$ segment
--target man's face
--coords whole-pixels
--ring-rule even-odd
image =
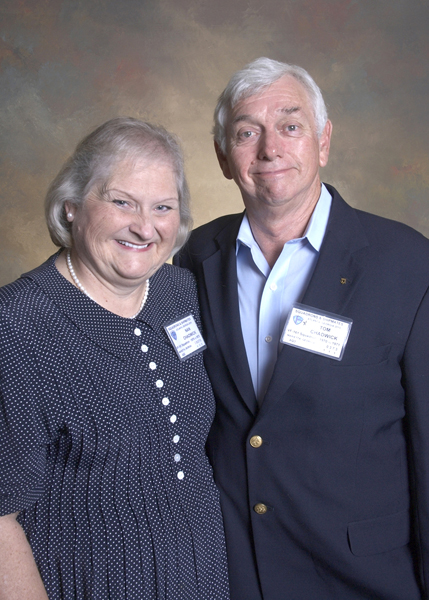
[[[319,167],[327,165],[331,130],[331,124],[329,120],[319,140],[312,106],[305,89],[294,77],[286,75],[261,92],[238,102],[229,116],[227,127],[227,150],[225,155],[216,147],[219,161],[225,177],[234,180],[239,187],[247,210],[262,208],[262,205],[279,206],[291,203],[296,206],[317,201],[320,193]]]

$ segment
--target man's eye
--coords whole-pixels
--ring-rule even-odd
[[[252,137],[253,133],[252,131],[244,131],[239,134],[239,137],[246,139]]]
[[[287,130],[293,132],[297,131],[298,127],[295,125],[288,125],[287,128]]]

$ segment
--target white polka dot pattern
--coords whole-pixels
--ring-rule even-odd
[[[199,323],[195,285],[189,273],[166,264],[152,277],[149,298],[141,314],[134,320],[121,318],[101,308],[64,279],[54,267],[54,256],[43,265],[0,291],[0,515],[21,510],[20,518],[51,600],[66,598],[129,600],[227,600],[228,594],[226,558],[218,495],[204,448],[214,412],[214,401],[200,354],[180,363],[162,325],[191,312]]]

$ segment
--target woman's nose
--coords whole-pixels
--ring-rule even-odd
[[[153,219],[151,215],[145,212],[136,215],[132,222],[130,226],[130,231],[135,234],[139,235],[143,239],[149,239],[153,237],[154,230],[154,226]]]

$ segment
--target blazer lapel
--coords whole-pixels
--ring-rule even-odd
[[[228,225],[216,238],[219,247],[218,251],[203,262],[203,270],[213,324],[223,355],[231,375],[240,394],[252,413],[257,413],[257,403],[247,359],[241,327],[238,296],[236,264],[236,238],[243,215],[239,215],[237,219]]]
[[[335,190],[329,188],[333,198],[330,218],[317,265],[305,294],[301,302],[305,305],[347,317],[347,305],[362,275],[362,270],[358,261],[353,255],[356,251],[368,245],[367,239],[362,229],[355,211],[344,202]],[[279,355],[273,375],[260,411],[261,418],[271,407],[277,401],[283,397],[293,382],[304,369],[309,367],[310,361],[314,359],[315,355],[304,350],[284,345]]]

